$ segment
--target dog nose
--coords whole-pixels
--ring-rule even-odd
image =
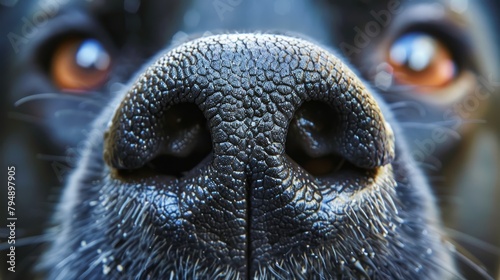
[[[122,102],[114,118],[107,137],[105,158],[110,166],[119,169],[136,169],[163,155],[169,155],[176,164],[166,164],[173,168],[172,174],[179,175],[179,163],[195,162],[199,157],[212,149],[215,156],[225,154],[228,149],[246,153],[257,147],[263,147],[277,155],[284,156],[287,132],[290,127],[294,138],[292,143],[312,158],[330,154],[340,155],[358,167],[369,168],[384,165],[392,159],[394,150],[390,127],[386,124],[376,102],[356,76],[338,59],[315,46],[296,39],[277,36],[227,36],[205,38],[185,45],[163,56],[141,76]]]
[[[313,243],[311,232],[315,222],[321,219],[320,208],[324,198],[321,190],[339,183],[343,174],[355,174],[355,170],[374,170],[391,162],[394,157],[394,141],[392,132],[374,98],[354,73],[332,54],[305,40],[275,35],[238,34],[206,37],[182,45],[167,52],[142,73],[128,91],[116,111],[105,136],[104,158],[108,166],[121,174],[135,173],[146,178],[170,178],[167,184],[175,185],[176,199],[183,221],[192,226],[187,238],[205,251],[212,251],[215,257],[245,266],[247,259],[263,261],[276,254],[286,252],[306,238]]]

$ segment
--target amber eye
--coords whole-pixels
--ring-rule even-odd
[[[50,69],[52,80],[56,86],[63,90],[77,92],[87,91],[98,88],[107,80],[111,65],[111,57],[107,51],[98,40],[90,38],[72,38],[63,41],[57,46],[50,61]]]
[[[419,32],[408,33],[398,38],[393,44],[389,50],[388,55],[388,61],[393,68],[395,80],[400,84],[404,84],[416,87],[417,91],[425,93],[446,86],[455,79],[458,73],[458,67],[454,60],[451,52],[444,44],[428,34]]]

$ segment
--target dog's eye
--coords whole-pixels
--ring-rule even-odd
[[[442,42],[428,34],[420,32],[411,32],[403,35],[396,39],[390,48],[388,49],[387,60],[393,68],[395,79],[397,83],[416,87],[417,91],[422,93],[431,92],[442,87],[446,86],[456,78],[458,74],[458,67],[453,57],[451,50]]]
[[[50,60],[50,71],[52,80],[56,86],[63,90],[80,92],[95,89],[102,85],[107,79],[111,66],[111,57],[108,52],[98,40],[90,38],[72,38],[61,41],[56,48]]]

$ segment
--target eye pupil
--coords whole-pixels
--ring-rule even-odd
[[[390,58],[395,62],[401,65],[404,65],[410,69],[417,72],[426,69],[430,64],[436,54],[436,44],[433,38],[426,35],[414,34],[408,34],[397,41],[390,50]]]
[[[76,53],[76,62],[80,67],[92,69],[92,68],[103,71],[109,67],[110,62],[110,58],[108,54],[101,43],[94,39],[88,39],[83,41]]]
[[[111,67],[111,56],[105,48],[102,43],[95,39],[91,38],[78,38],[70,37],[60,42],[55,49],[50,61],[50,70],[53,83],[59,88],[66,91],[75,92],[88,92],[102,86],[107,80]]]
[[[424,92],[445,86],[455,79],[457,75],[457,66],[449,49],[441,42],[432,35],[421,32],[411,32],[403,35],[396,40],[388,51],[388,60],[394,71],[394,76],[397,82],[416,87],[418,91]]]

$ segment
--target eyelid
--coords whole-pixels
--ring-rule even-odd
[[[475,71],[478,69],[474,56],[474,44],[471,34],[464,27],[464,19],[460,18],[456,14],[446,10],[443,5],[442,9],[437,9],[436,6],[441,4],[418,3],[420,4],[412,4],[404,9],[401,14],[395,15],[392,23],[386,31],[387,37],[385,40],[392,42],[407,33],[414,32],[424,32],[437,38],[448,47],[460,68]]]
[[[62,10],[44,25],[39,27],[33,38],[30,38],[29,44],[25,44],[26,48],[22,50],[26,55],[25,59],[32,65],[38,65],[41,71],[49,75],[49,60],[54,51],[54,46],[70,36],[91,37],[98,39],[113,57],[116,52],[115,44],[110,39],[106,32],[97,21],[81,11],[71,10]]]

